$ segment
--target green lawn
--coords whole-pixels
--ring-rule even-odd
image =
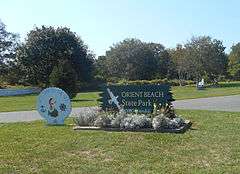
[[[36,108],[37,95],[25,95],[23,96],[18,96],[4,97],[0,97],[0,112],[19,111],[24,111],[37,109]],[[95,106],[98,104],[97,99],[99,96],[99,92],[89,92],[87,93],[79,93],[72,101],[72,106],[75,107],[91,106]]]
[[[172,89],[173,95],[176,100],[188,99],[201,98],[209,97],[222,96],[235,95],[240,94],[240,82],[230,82],[228,83],[220,83],[220,86],[218,87],[212,88],[214,87],[208,87],[203,90],[196,90],[196,87],[194,86],[174,87],[172,87]]]
[[[47,126],[41,121],[30,123],[0,124],[0,173],[51,173],[103,173],[101,174],[114,173],[232,173],[240,173],[240,114],[227,112],[200,111],[177,111],[185,117],[193,121],[193,129],[188,131],[184,134],[152,133],[134,132],[115,132],[93,131],[73,131],[70,118],[65,126]]]
[[[199,98],[207,97],[220,96],[233,95],[240,94],[240,82],[233,82],[229,83],[221,83],[221,86],[217,88],[207,88],[204,90],[198,90],[193,86],[177,87],[173,87],[172,90],[175,99],[178,100],[184,99]],[[14,111],[31,110],[35,109],[36,102],[37,96],[35,95],[24,95],[26,96],[6,97],[0,97],[0,112]],[[99,92],[89,92],[87,93],[79,93],[76,98],[73,99],[72,103],[73,107],[94,106],[98,105],[97,99],[99,98]]]

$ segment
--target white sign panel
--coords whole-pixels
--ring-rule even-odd
[[[38,97],[37,105],[37,109],[40,114],[43,118],[47,120],[48,124],[53,124],[60,125],[64,124],[64,122],[65,118],[69,116],[71,112],[72,108],[71,107],[71,102],[69,96],[63,90],[59,88],[51,87],[52,88],[47,88],[42,91]]]

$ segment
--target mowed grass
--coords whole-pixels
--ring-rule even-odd
[[[186,118],[192,120],[193,124],[192,129],[183,134],[128,132],[83,131],[73,131],[70,118],[67,122],[65,126],[47,126],[41,121],[30,123],[22,123],[0,124],[0,173],[50,173],[48,174],[57,173],[100,173],[104,174],[121,173],[232,173],[240,173],[240,113],[201,111],[179,111],[177,112]]]
[[[199,98],[210,97],[220,96],[235,95],[240,94],[240,82],[231,82],[229,83],[221,83],[219,87],[214,88],[208,87],[206,89],[202,90],[197,90],[195,86],[173,87],[172,88],[173,95],[174,99],[178,100],[187,99]],[[23,96],[5,97],[0,97],[0,112],[17,111],[29,110],[33,110],[37,108],[36,107],[37,95],[27,95]],[[79,107],[98,106],[99,104],[97,101],[100,92],[87,92],[83,93],[79,93],[72,101],[72,106],[75,107]]]
[[[235,95],[239,95],[240,93],[240,82],[231,82],[227,83],[221,83],[220,82],[219,87],[207,87],[203,90],[197,90],[195,86],[190,86],[176,87],[172,87],[172,89],[173,95],[176,100],[189,99],[199,98],[212,97],[222,96]]]
[[[37,98],[37,95],[24,95],[22,96],[16,96],[4,97],[0,97],[0,112],[21,111],[25,111],[34,110],[36,109]],[[72,100],[72,106],[74,107],[78,107],[97,106],[98,104],[97,100],[99,97],[99,92],[89,92],[87,93],[78,93],[78,95],[73,99]]]

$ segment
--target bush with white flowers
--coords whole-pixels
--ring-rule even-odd
[[[172,119],[169,118],[164,116],[164,115],[161,114],[153,118],[152,123],[152,127],[156,130],[171,129],[175,129],[179,128],[183,125],[185,121],[181,118],[180,117],[176,117]]]
[[[107,115],[102,114],[100,115],[96,118],[96,119],[94,123],[94,126],[103,128],[110,127],[111,127],[111,117],[110,117]]]
[[[148,116],[144,115],[140,115],[136,114],[132,115],[129,114],[126,118],[123,119],[120,125],[121,130],[122,129],[129,130],[135,130],[147,128],[151,127],[151,120]]]
[[[152,125],[155,130],[160,130],[166,127],[168,123],[167,122],[166,117],[163,116],[165,115],[160,114],[162,115],[158,115],[154,117],[152,121]]]
[[[113,119],[111,121],[111,126],[115,128],[119,128],[122,122],[127,116],[126,112],[123,110],[119,111],[121,112],[115,113],[117,114],[112,117]]]
[[[104,128],[118,128],[122,130],[137,130],[141,129],[152,128],[155,130],[160,131],[166,129],[178,129],[186,125],[185,120],[175,114],[173,109],[172,109],[171,105],[167,105],[167,107],[163,108],[157,112],[150,114],[144,115],[146,114],[130,113],[126,113],[123,109],[118,112],[98,112],[95,110],[88,110],[85,112],[78,115],[74,120],[77,126],[94,126]]]
[[[74,119],[73,119],[76,125],[81,126],[93,126],[96,119],[97,119],[98,115],[97,111],[95,110],[89,109],[84,112],[78,114],[74,116]]]

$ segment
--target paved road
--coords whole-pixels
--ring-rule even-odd
[[[0,112],[0,123],[18,122],[32,121],[44,119],[39,115],[40,114],[36,111],[21,111],[19,112]],[[75,115],[77,113],[85,112],[90,108],[86,107],[81,107],[83,108],[73,108],[72,113],[70,114]],[[97,107],[92,107],[93,109],[97,109]]]
[[[232,95],[234,96],[214,97],[208,98],[192,99],[175,101],[173,104],[176,109],[191,109],[204,110],[225,111],[240,112],[240,95]],[[42,119],[40,115],[39,115],[37,111],[23,111],[19,112],[4,112],[0,113],[0,123],[14,122],[33,121]],[[90,108],[84,107],[80,108],[73,108],[72,115],[76,114],[77,113],[85,112]],[[97,109],[97,107],[93,107],[91,108]]]
[[[240,95],[231,95],[233,96],[228,96],[216,97],[206,98],[192,99],[175,101],[173,104],[175,108],[180,109],[185,109],[208,110],[219,111],[223,111],[240,112]]]

